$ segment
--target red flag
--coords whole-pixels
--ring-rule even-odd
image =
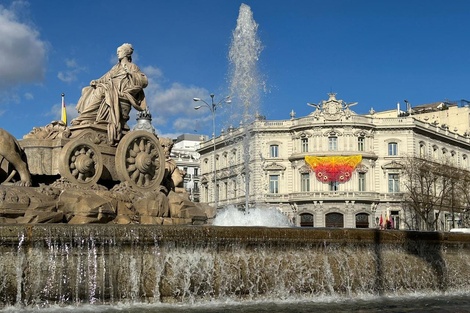
[[[379,222],[379,226],[382,227],[383,225],[383,218],[381,214]]]

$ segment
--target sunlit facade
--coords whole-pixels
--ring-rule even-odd
[[[329,99],[317,104],[310,104],[315,109],[309,115],[297,118],[292,110],[288,120],[266,120],[259,116],[246,128],[229,129],[216,138],[216,152],[214,156],[212,140],[203,142],[198,151],[201,155],[200,201],[214,204],[217,192],[218,208],[231,204],[244,208],[246,203],[251,207],[280,210],[298,226],[319,227],[377,228],[382,220],[389,220],[393,228],[405,229],[402,204],[403,192],[400,180],[400,168],[398,163],[403,157],[416,156],[432,159],[438,162],[446,159],[460,168],[469,169],[468,156],[470,152],[470,112],[468,106],[449,103],[444,105],[432,104],[402,111],[398,109],[376,113],[372,108],[369,114],[359,115],[350,109],[357,104],[335,99],[335,94],[330,94]],[[352,158],[361,160],[356,164],[350,163],[348,169],[331,169],[332,159],[348,160]],[[306,162],[306,157],[312,157],[318,166],[316,170]],[[217,185],[214,189],[213,161],[217,170]],[[444,221],[441,228],[446,231],[450,226]],[[458,121],[453,128],[449,126],[453,120]],[[248,134],[249,140],[242,140]]]

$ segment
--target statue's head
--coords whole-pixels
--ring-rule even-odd
[[[166,157],[169,158],[173,147],[174,143],[173,139],[165,137],[161,137],[163,138],[159,138],[160,143],[164,151]]]
[[[117,48],[117,55],[119,60],[123,59],[124,57],[128,57],[130,60],[132,55],[134,49],[133,49],[132,45],[128,43],[124,43],[124,44]]]

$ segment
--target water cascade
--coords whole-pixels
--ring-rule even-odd
[[[402,296],[421,292],[425,293],[436,292],[440,293],[467,292],[470,287],[470,234],[426,232],[386,231],[367,229],[312,229],[288,228],[244,227],[112,225],[26,225],[1,225],[0,230],[1,252],[0,305],[9,305],[42,307],[55,304],[64,305],[135,303],[224,303],[228,301],[313,300],[326,295],[342,300],[360,295],[384,296]]]
[[[260,40],[257,35],[258,24],[254,21],[252,12],[249,6],[242,4],[240,8],[236,27],[232,35],[232,40],[229,52],[229,58],[231,71],[230,78],[230,92],[233,98],[232,105],[231,120],[239,119],[244,129],[243,147],[245,194],[245,209],[249,208],[248,203],[250,192],[250,169],[249,167],[251,155],[250,150],[250,133],[248,126],[253,120],[259,105],[261,81],[257,65],[262,48]],[[242,111],[242,116],[239,115]]]
[[[228,206],[219,211],[213,222],[213,225],[218,226],[251,226],[274,227],[291,227],[293,226],[287,217],[278,210],[274,208],[261,209],[257,208],[251,208],[248,210],[241,210],[234,206]]]

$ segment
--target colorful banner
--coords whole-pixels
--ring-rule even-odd
[[[348,181],[351,177],[352,173],[355,169],[358,164],[362,161],[362,155],[354,155],[352,156],[327,156],[323,157],[311,156],[306,156],[305,159],[306,162],[315,173],[318,180],[322,182],[339,182],[343,183]]]

